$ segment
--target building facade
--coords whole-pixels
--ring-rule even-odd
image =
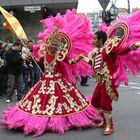
[[[99,12],[87,13],[87,17],[88,17],[91,23],[92,32],[95,32],[99,30],[99,26],[102,21],[102,17],[101,12],[100,10]]]
[[[79,0],[0,0],[0,5],[8,11],[14,14],[14,16],[18,19],[22,26],[24,30],[27,35],[28,39],[38,40],[38,38],[37,36],[39,32],[43,30],[42,24],[40,21],[48,16],[54,16],[59,12],[63,14],[65,13],[67,9],[73,9],[73,8],[77,9],[78,1]],[[2,26],[4,21],[3,17],[4,16],[0,15],[0,40],[10,41],[10,42],[14,40],[15,38],[14,34],[9,31],[4,27]]]

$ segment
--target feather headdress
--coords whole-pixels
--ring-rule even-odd
[[[52,35],[52,34],[56,28],[57,27],[61,33],[67,35],[71,43],[71,47],[72,46],[68,55],[66,56],[69,58],[74,58],[78,55],[82,53],[85,55],[87,55],[90,50],[91,52],[92,48],[92,43],[93,35],[91,31],[91,25],[89,20],[85,15],[79,14],[76,13],[76,10],[72,9],[74,10],[67,10],[66,14],[62,15],[59,13],[55,16],[57,17],[51,17],[41,21],[43,23],[44,27],[45,28],[43,32],[39,33],[39,36],[43,45],[46,41],[51,39],[50,35]],[[90,71],[90,66],[84,62],[80,62],[74,65],[71,65],[64,62],[61,62],[66,70],[66,73],[70,81],[75,82],[75,78],[73,77],[76,77],[76,79],[80,79],[80,76],[85,76],[89,74],[88,72],[88,68]],[[43,51],[42,52],[42,54],[35,54],[35,58],[36,56],[38,59],[43,56]],[[39,50],[42,50],[44,49],[41,44],[39,46],[38,44]]]
[[[126,37],[125,41],[122,42],[119,47],[129,47],[133,44],[134,44],[139,41],[140,41],[140,11],[139,11],[128,17],[124,16],[120,17],[116,22],[111,24],[111,25],[107,27],[104,23],[100,25],[100,29],[105,31],[109,34],[108,35],[110,39],[110,34],[113,28],[118,27],[120,27],[115,25],[119,24],[122,25],[122,24],[127,26],[128,30],[124,30],[124,37]],[[140,70],[140,58],[139,60],[140,54],[140,50],[139,47],[136,51],[132,51],[127,54],[122,56],[118,56],[116,61],[115,64],[117,67],[116,71],[113,76],[116,80],[116,84],[118,87],[120,83],[123,82],[127,85],[128,83],[128,75],[127,71],[129,71],[133,76],[137,76],[137,75]]]

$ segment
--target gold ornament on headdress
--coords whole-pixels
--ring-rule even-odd
[[[105,46],[107,54],[111,52],[114,47],[117,47],[121,39],[122,38],[120,38],[117,36],[113,37],[115,38],[111,38],[106,41]]]
[[[57,42],[61,43],[62,39],[61,35],[58,28],[56,28],[53,33],[49,36],[47,42]]]

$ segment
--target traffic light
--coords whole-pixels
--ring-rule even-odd
[[[105,22],[107,26],[109,26],[111,22],[112,21],[116,19],[116,16],[113,15],[109,12],[111,11],[103,11],[102,14],[102,21],[104,21]]]
[[[43,13],[43,19],[49,18],[47,17],[50,16],[50,11],[48,7],[44,7],[42,11]]]

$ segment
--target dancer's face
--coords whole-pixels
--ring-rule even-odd
[[[93,47],[101,48],[102,46],[102,39],[98,40],[100,39],[98,39],[96,34],[94,34],[93,42],[91,43],[95,46]]]
[[[49,45],[49,49],[50,53],[54,54],[58,51],[59,45],[58,43],[50,43]]]
[[[99,41],[96,34],[95,33],[92,44],[96,47],[100,46],[99,45]]]

